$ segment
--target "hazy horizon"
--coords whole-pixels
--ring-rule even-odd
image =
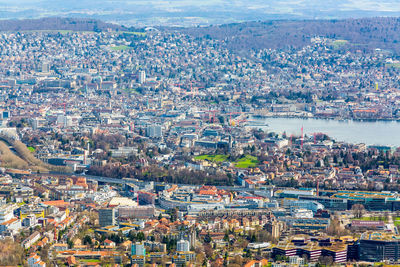
[[[0,19],[12,19],[35,18],[54,16],[81,17],[88,17],[121,24],[137,26],[152,25],[177,25],[182,26],[203,25],[260,20],[279,19],[333,19],[387,16],[400,16],[400,2],[392,0],[380,1],[346,0],[330,0],[326,1],[314,0],[272,0],[268,1],[258,0],[251,1],[237,0],[230,1],[224,0],[209,0],[199,1],[177,0],[173,1],[159,0],[86,0],[82,1],[74,0],[67,1],[35,0],[16,0],[11,3],[7,0],[0,0]]]

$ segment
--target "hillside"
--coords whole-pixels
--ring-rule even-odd
[[[370,51],[376,48],[386,49],[400,54],[400,18],[384,17],[377,18],[350,19],[338,20],[280,20],[260,22],[247,22],[205,27],[182,28],[177,29],[195,37],[224,40],[228,48],[238,51],[245,51],[251,49],[261,49],[268,48],[277,49],[300,48],[310,43],[311,38],[317,36],[349,41],[346,48],[353,50]]]
[[[104,31],[110,29],[113,31],[126,31],[130,29],[120,25],[108,23],[99,20],[82,18],[64,18],[52,17],[50,18],[33,19],[15,20],[0,20],[0,31],[32,31],[51,30],[90,31]]]
[[[22,169],[31,169],[32,171],[47,172],[51,171],[62,172],[71,172],[70,168],[63,166],[57,166],[48,164],[43,162],[35,157],[29,150],[21,141],[8,138],[4,136],[0,136],[0,166],[9,168]],[[9,147],[10,144],[16,152],[14,153]]]

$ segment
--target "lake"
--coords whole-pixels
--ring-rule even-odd
[[[289,118],[252,118],[251,120],[268,124],[268,126],[264,127],[255,126],[254,128],[262,128],[260,129],[281,133],[285,132],[289,136],[292,134],[297,135],[301,135],[301,127],[304,126],[304,134],[311,135],[314,133],[322,133],[326,134],[337,141],[342,141],[350,143],[364,143],[368,145],[380,145],[396,147],[400,147],[400,122],[394,121],[355,121],[351,120],[341,121],[335,120],[313,119]]]

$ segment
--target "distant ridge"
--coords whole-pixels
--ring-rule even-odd
[[[19,20],[15,19],[11,20],[0,20],[0,31],[18,31],[51,30],[60,30],[83,31],[105,31],[109,29],[113,31],[126,31],[130,29],[120,25],[109,23],[104,22],[99,20],[86,18],[71,18],[49,17],[50,18],[30,19],[25,19]]]
[[[310,44],[310,38],[317,36],[330,38],[334,40],[338,40],[342,39],[349,42],[343,48],[347,50],[353,50],[370,51],[377,48],[385,49],[400,54],[400,18],[394,17],[377,17],[373,18],[350,19],[336,20],[277,20],[252,22],[236,23],[203,27],[181,28],[177,31],[181,31],[196,37],[224,40],[227,47],[233,50],[246,51],[253,49],[262,49],[266,48],[277,49],[288,49],[292,48],[297,49]]]

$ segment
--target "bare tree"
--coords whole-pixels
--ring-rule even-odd
[[[356,204],[354,205],[353,205],[351,210],[352,210],[354,217],[358,219],[362,217],[365,212],[365,209],[363,205],[361,204]]]

